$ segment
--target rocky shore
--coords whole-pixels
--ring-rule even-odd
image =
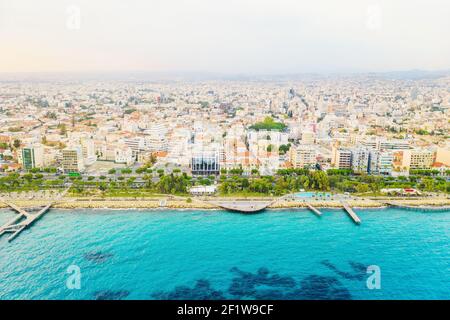
[[[178,209],[218,209],[216,205],[194,198],[192,200],[163,198],[159,199],[152,198],[146,199],[124,199],[116,198],[110,199],[94,198],[90,199],[82,198],[64,198],[54,204],[53,208],[72,209],[84,208],[101,209],[155,209],[159,208]],[[295,201],[280,200],[271,205],[269,208],[301,208],[306,207],[308,203],[318,208],[342,208],[342,203],[337,200],[308,200],[308,202],[303,200]],[[396,203],[408,206],[450,206],[450,199],[442,198],[425,198],[422,199],[395,200]],[[345,201],[352,207],[361,208],[371,208],[384,207],[383,201],[379,201],[368,199],[353,199]],[[9,200],[20,207],[38,207],[47,204],[48,200],[24,199]],[[4,203],[0,202],[0,209],[8,206]]]

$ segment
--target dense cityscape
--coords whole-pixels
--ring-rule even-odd
[[[284,194],[305,189],[365,193],[395,192],[416,194],[422,191],[449,193],[450,145],[449,134],[450,76],[428,77],[413,79],[366,74],[361,75],[310,77],[290,81],[286,80],[136,81],[59,81],[23,82],[7,81],[0,83],[0,188],[10,191],[60,187],[72,179],[80,189],[98,189],[102,191],[127,188],[142,188],[163,193],[184,194]]]
[[[162,314],[164,319],[288,318],[303,316],[309,307],[316,317],[327,311],[335,315],[344,307],[345,316],[362,314],[353,307],[360,302],[372,313],[385,313],[375,300],[392,300],[388,305],[402,304],[402,314],[421,308],[420,300],[440,301],[450,299],[450,37],[450,1],[438,0],[419,1],[359,0],[334,1],[260,0],[218,1],[204,0],[60,1],[0,0],[0,257],[0,304],[4,300],[160,300],[141,303],[99,303],[101,310],[129,316],[141,306],[145,315]],[[17,302],[12,305],[13,313],[39,308],[17,308]],[[91,310],[75,307],[76,312],[92,314]]]

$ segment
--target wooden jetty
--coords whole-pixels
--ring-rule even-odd
[[[312,206],[311,204],[307,203],[306,204],[309,210],[313,211],[312,212],[318,216],[321,216],[322,213],[317,209]]]
[[[57,198],[48,203],[41,209],[36,213],[30,213],[14,204],[8,201],[0,199],[0,201],[4,203],[17,212],[18,215],[4,225],[0,227],[0,236],[7,233],[12,233],[12,235],[8,238],[8,242],[12,241],[15,238],[25,229],[30,226],[36,221],[42,217],[54,204],[56,202],[66,194],[70,187],[69,187],[61,193]]]
[[[350,206],[347,202],[341,201],[342,204],[344,209],[356,224],[360,224],[361,222],[360,218],[357,215]]]

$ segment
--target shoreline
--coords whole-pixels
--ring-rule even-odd
[[[223,210],[218,206],[203,200],[192,198],[192,203],[185,200],[176,200],[168,198],[138,199],[133,200],[125,199],[89,199],[65,198],[56,202],[52,208],[63,209],[126,209],[130,210],[141,209],[170,209],[187,210],[192,209],[215,210]],[[330,209],[338,209],[343,207],[339,200],[314,200],[304,201],[303,199],[300,201],[286,201],[282,200],[269,206],[267,209],[308,209],[307,204],[317,208]],[[442,198],[437,199],[421,199],[395,200],[396,203],[406,206],[430,208],[449,207],[450,211],[450,199]],[[379,201],[368,199],[350,199],[345,201],[352,207],[356,209],[379,208],[385,208],[389,206]],[[20,207],[39,207],[47,204],[48,200],[12,199],[7,199]],[[0,202],[0,208],[9,208],[5,203]],[[236,201],[245,199],[234,199]],[[249,202],[249,199],[244,200]]]

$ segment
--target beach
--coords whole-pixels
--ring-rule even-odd
[[[164,198],[138,198],[134,199],[128,198],[80,198],[66,197],[56,202],[52,207],[63,209],[153,209],[161,208],[178,209],[220,209],[213,202],[218,200],[215,198],[202,199],[192,198],[189,200],[178,197],[174,199],[170,197]],[[361,208],[374,208],[386,206],[386,202],[394,202],[401,205],[410,206],[436,206],[441,207],[450,206],[450,199],[446,198],[420,198],[388,200],[384,199],[352,198],[345,201],[352,207]],[[342,208],[342,203],[338,200],[329,199],[287,200],[282,199],[270,205],[269,208],[277,209],[290,208],[305,208],[309,204],[318,208]],[[43,199],[6,199],[21,207],[39,207],[47,204],[49,200]],[[227,201],[251,201],[256,199],[238,198],[227,198]],[[0,202],[0,208],[6,208],[7,204]],[[257,201],[267,200],[263,198]],[[268,201],[274,200],[271,197]]]

